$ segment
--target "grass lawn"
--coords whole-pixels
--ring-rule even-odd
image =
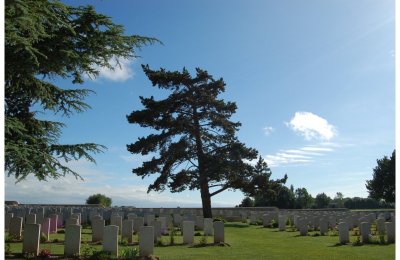
[[[395,259],[395,244],[387,245],[372,244],[357,246],[351,244],[356,241],[357,236],[351,236],[349,245],[337,245],[339,238],[331,232],[328,236],[313,236],[314,232],[310,232],[308,236],[303,237],[299,236],[299,232],[291,232],[289,228],[284,232],[279,232],[278,229],[273,229],[239,223],[225,223],[225,246],[217,246],[213,245],[213,236],[207,237],[207,246],[200,246],[200,240],[204,237],[200,236],[195,236],[195,245],[182,245],[182,236],[174,236],[174,243],[177,245],[170,246],[170,236],[162,236],[162,245],[155,245],[154,254],[162,259],[272,259],[386,259]],[[64,234],[51,234],[50,241],[57,239],[62,242],[44,243],[41,244],[41,249],[45,248],[49,249],[54,254],[63,255],[63,246]],[[81,254],[90,253],[93,249],[98,251],[102,249],[102,245],[93,245],[91,242],[91,229],[83,229],[82,238]],[[20,253],[22,249],[22,242],[17,243],[10,243],[12,253]],[[125,249],[133,247],[137,247],[137,242],[132,245],[120,245],[119,249],[121,253]],[[137,236],[134,236],[134,241],[137,241]]]

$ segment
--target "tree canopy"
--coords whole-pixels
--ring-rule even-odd
[[[102,194],[94,194],[90,196],[89,196],[86,201],[86,204],[99,204],[103,206],[104,207],[110,207],[112,204],[112,199]]]
[[[169,92],[169,96],[161,100],[156,100],[152,97],[139,97],[144,109],[132,112],[127,118],[130,123],[155,130],[155,132],[145,137],[141,137],[134,143],[128,145],[127,150],[134,154],[154,155],[151,160],[144,162],[141,167],[133,169],[133,173],[143,178],[154,174],[158,176],[147,190],[162,191],[168,188],[173,192],[180,192],[186,189],[195,190],[200,190],[204,217],[212,217],[211,206],[211,197],[227,189],[240,189],[250,193],[252,188],[265,185],[266,178],[261,176],[263,173],[257,172],[250,162],[257,157],[257,150],[247,147],[239,141],[235,134],[241,123],[230,121],[230,118],[237,108],[235,103],[218,99],[218,95],[225,91],[225,84],[222,78],[215,80],[207,71],[197,68],[195,78],[185,68],[181,71],[151,70],[148,65],[142,65],[144,71],[154,86]]]
[[[64,126],[61,122],[39,119],[40,114],[52,113],[70,117],[73,113],[85,111],[90,106],[83,101],[92,91],[87,89],[79,88],[72,88],[64,89],[56,85],[54,79],[58,77],[71,80],[73,84],[80,84],[84,82],[84,74],[94,77],[98,75],[100,66],[112,69],[110,62],[113,59],[128,58],[136,57],[135,49],[141,46],[154,43],[156,39],[135,35],[125,36],[123,26],[114,24],[108,16],[97,13],[92,6],[84,6],[76,7],[68,6],[57,0],[6,0],[5,5],[5,169],[9,176],[13,175],[19,182],[32,173],[37,179],[56,178],[70,174],[81,177],[62,162],[83,158],[95,162],[91,154],[104,151],[105,147],[94,143],[72,144],[60,144],[59,140]]]
[[[389,203],[395,203],[395,150],[391,154],[390,160],[386,155],[381,159],[377,159],[377,166],[373,170],[373,178],[366,181],[366,187],[369,193],[369,197],[377,200],[382,199]]]

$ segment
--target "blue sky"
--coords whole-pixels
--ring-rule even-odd
[[[125,25],[126,33],[155,37],[165,43],[142,48],[138,53],[142,58],[134,60],[124,60],[122,68],[112,72],[102,69],[100,76],[94,80],[88,79],[83,86],[97,92],[86,100],[93,109],[62,120],[66,123],[61,142],[67,143],[94,142],[108,146],[107,152],[96,156],[97,165],[82,161],[74,162],[69,165],[81,174],[85,181],[76,180],[71,176],[54,181],[40,182],[30,178],[15,185],[13,178],[5,178],[5,199],[31,203],[84,203],[86,198],[93,193],[102,193],[112,198],[115,205],[131,205],[145,207],[201,206],[200,192],[183,192],[175,195],[168,192],[146,194],[147,187],[153,179],[136,177],[130,171],[147,159],[126,152],[126,145],[145,135],[147,130],[128,124],[126,116],[135,109],[140,109],[139,96],[160,95],[143,73],[139,64],[149,64],[152,69],[182,70],[185,66],[192,74],[197,66],[204,69],[216,78],[224,77],[226,88],[223,98],[237,103],[238,109],[233,119],[242,123],[238,136],[241,141],[254,148],[266,159],[273,173],[271,178],[280,178],[286,173],[288,177],[287,185],[292,185],[296,188],[305,187],[313,196],[323,192],[332,197],[339,191],[346,197],[367,197],[365,181],[372,178],[372,171],[378,158],[391,154],[395,146],[395,18],[394,1],[382,0],[336,0],[266,1],[262,0],[240,1],[187,1],[181,0],[159,1],[105,1],[65,1],[70,4],[93,4],[97,11],[111,17],[115,23]],[[241,192],[226,191],[212,198],[213,206],[236,206],[244,198]],[[64,87],[71,87],[70,81],[57,81]],[[51,118],[61,120],[56,116]]]

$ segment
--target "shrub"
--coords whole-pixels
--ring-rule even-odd
[[[199,245],[202,246],[206,246],[207,244],[207,236],[203,235],[199,242]]]
[[[47,242],[48,240],[46,236],[42,234],[41,234],[40,238],[40,242],[43,243]]]
[[[111,254],[110,252],[102,251],[94,251],[92,255],[89,258],[89,260],[107,260],[111,259]]]
[[[50,258],[51,254],[51,251],[48,249],[43,249],[39,252],[38,257],[41,258]]]
[[[112,203],[112,199],[102,194],[94,194],[90,196],[89,196],[87,200],[86,199],[86,204],[100,204],[104,207],[110,207]]]
[[[136,259],[138,257],[139,253],[137,248],[128,248],[124,250],[123,249],[121,255],[121,259],[127,259],[125,260],[132,259]]]

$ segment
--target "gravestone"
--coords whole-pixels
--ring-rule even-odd
[[[174,215],[173,213],[173,225],[176,227],[181,227],[182,221],[182,216],[179,214],[175,213]]]
[[[271,221],[271,217],[270,214],[266,213],[268,214],[264,214],[263,217],[263,227],[268,227]]]
[[[390,243],[394,243],[395,241],[395,222],[386,222],[385,227],[386,225],[387,242]]]
[[[207,236],[212,236],[213,234],[213,219],[211,218],[204,218],[204,235]]]
[[[78,219],[78,225],[81,225],[82,223],[82,218],[81,220],[82,216],[81,213],[75,213],[71,215],[70,218],[71,219]]]
[[[286,229],[286,215],[279,215],[278,219],[278,223],[279,231],[285,231]]]
[[[29,224],[36,224],[36,214],[29,214],[27,215],[26,216],[26,222],[24,223]]]
[[[10,225],[11,219],[13,218],[14,214],[12,213],[6,213],[5,216],[5,230],[7,230],[8,232]]]
[[[158,220],[159,221],[161,222],[161,233],[163,234],[167,234],[168,232],[167,222],[167,218],[165,217],[159,217]]]
[[[186,244],[192,244],[194,240],[194,222],[192,221],[183,221],[183,229],[182,227],[183,235],[183,243]]]
[[[57,233],[58,216],[57,214],[51,214],[50,217],[50,233]]]
[[[153,226],[153,222],[155,221],[155,215],[153,214],[146,214],[144,220],[144,225],[151,226]]]
[[[81,235],[82,225],[70,224],[66,226],[65,231],[65,238],[64,255],[69,256],[73,256],[80,255]]]
[[[39,224],[26,224],[25,226],[23,242],[23,247],[22,252],[25,253],[32,253],[36,256],[38,255],[39,251],[40,235],[40,231],[41,225]]]
[[[71,219],[67,219],[66,222],[65,226],[67,227],[69,225],[79,225],[79,219],[75,218],[69,218]]]
[[[221,221],[218,221],[214,222],[214,243],[223,243],[225,242],[224,237],[224,223]]]
[[[22,226],[23,218],[21,217],[14,217],[10,219],[9,235],[14,237],[18,239],[22,238],[21,237],[22,230]]]
[[[321,218],[319,221],[320,235],[326,235],[328,231],[328,220],[325,218]]]
[[[300,236],[307,236],[308,230],[308,224],[306,220],[307,219],[302,218],[298,218],[300,219],[297,219],[297,224],[300,234]]]
[[[361,242],[363,243],[367,243],[369,242],[370,228],[370,224],[367,222],[363,222],[359,224],[361,225],[360,226]]]
[[[198,216],[200,215],[196,216],[196,220],[195,225],[196,226],[198,230],[203,230],[204,228],[204,217],[202,216]]]
[[[122,225],[122,239],[128,239],[128,242],[131,243],[132,243],[133,225],[133,220],[123,220]]]
[[[119,215],[112,215],[111,218],[111,223],[109,224],[114,225],[115,225],[119,227],[119,231],[121,234],[122,228],[122,217]]]
[[[378,218],[376,221],[376,229],[378,234],[383,235],[385,234],[385,218],[381,217],[383,218]]]
[[[161,239],[162,233],[162,224],[160,220],[156,220],[153,222],[154,230],[154,242],[156,243]]]
[[[135,218],[134,219],[134,232],[138,234],[140,231],[140,227],[144,226],[144,218],[142,217],[137,217]]]
[[[154,228],[151,226],[141,226],[139,232],[139,256],[141,257],[145,257],[153,254],[154,250]]]
[[[349,242],[349,228],[347,223],[345,222],[340,222],[338,225],[339,239],[339,241],[341,244],[345,244]]]
[[[44,218],[43,222],[42,220],[41,230],[41,234],[46,237],[47,241],[49,241],[50,231],[50,220],[51,222],[50,218]]]
[[[105,220],[97,218],[93,218],[92,221],[92,242],[102,241],[103,239],[103,233],[105,225]]]
[[[103,230],[103,251],[109,252],[117,257],[118,257],[118,241],[119,227],[115,225],[108,225],[110,226],[105,226]]]

